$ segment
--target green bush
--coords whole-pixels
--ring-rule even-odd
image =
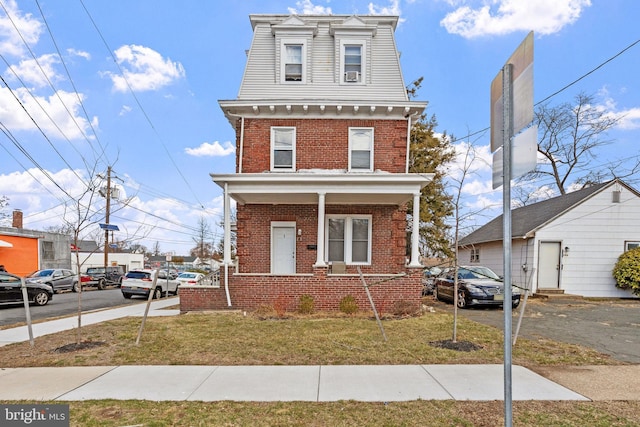
[[[358,306],[355,299],[352,295],[347,295],[341,299],[339,307],[340,311],[346,314],[355,314],[358,310]]]
[[[305,294],[304,294],[300,296],[299,310],[298,308],[299,313],[304,314],[312,314],[315,310],[315,306],[314,299],[311,295]]]
[[[631,289],[635,295],[640,295],[640,246],[623,253],[618,259],[613,270],[613,276],[616,281],[616,287],[623,289]]]

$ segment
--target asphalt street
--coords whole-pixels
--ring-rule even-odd
[[[640,300],[595,300],[565,297],[545,299],[529,298],[526,304],[518,336],[536,340],[542,338],[585,346],[611,356],[618,361],[636,364],[640,364]],[[473,308],[459,310],[459,314],[471,320],[492,326],[503,330],[504,318],[502,310],[493,308]],[[515,333],[522,305],[513,311],[512,328]],[[434,307],[453,311],[453,305],[434,300]]]

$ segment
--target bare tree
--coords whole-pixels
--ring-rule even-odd
[[[457,343],[458,303],[460,296],[458,290],[458,268],[460,264],[458,256],[458,248],[462,229],[469,220],[480,213],[483,209],[466,210],[463,205],[462,194],[465,183],[476,172],[476,164],[481,161],[473,144],[469,143],[459,145],[458,160],[459,163],[458,170],[453,172],[450,178],[451,185],[453,189],[452,199],[454,216],[453,237],[454,269],[453,273],[454,287],[454,316],[452,336],[452,342]]]
[[[9,200],[7,196],[0,196],[0,225],[10,216],[9,213],[5,212],[6,207],[8,207],[8,202]]]
[[[190,251],[193,256],[197,256],[202,260],[211,258],[213,254],[213,243],[209,240],[211,240],[211,231],[210,226],[204,216],[201,216],[198,221],[197,227],[196,234],[193,238],[193,242],[197,245]]]
[[[544,158],[544,162],[540,162],[535,170],[518,179],[519,183],[546,178],[551,178],[554,187],[561,194],[566,194],[568,187],[573,184],[584,187],[616,177],[621,178],[635,172],[639,166],[638,162],[620,176],[620,171],[613,169],[622,165],[623,159],[614,167],[594,169],[587,166],[597,158],[599,149],[614,142],[606,138],[606,134],[621,120],[620,116],[613,115],[594,104],[594,96],[581,93],[574,98],[574,103],[563,103],[557,106],[541,105],[536,109],[534,121],[538,126],[538,153]],[[526,196],[526,191],[519,190],[523,193],[516,196],[524,204],[537,200]]]

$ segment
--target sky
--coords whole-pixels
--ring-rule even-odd
[[[590,164],[599,169],[620,158],[635,160],[640,154],[640,47],[637,20],[640,15],[638,0],[399,0],[391,1],[263,0],[219,1],[117,0],[0,0],[0,195],[9,198],[3,213],[22,210],[25,229],[40,230],[63,225],[65,217],[73,222],[79,207],[87,208],[103,223],[105,198],[97,194],[89,201],[86,183],[102,189],[109,166],[118,195],[111,200],[110,223],[119,226],[114,238],[177,255],[188,255],[204,218],[214,245],[222,238],[222,192],[208,174],[235,172],[235,132],[219,108],[218,101],[236,99],[252,37],[249,14],[379,14],[400,16],[395,36],[406,86],[420,77],[425,78],[415,99],[428,102],[426,113],[437,117],[438,131],[453,136],[461,154],[466,141],[472,143],[479,157],[462,190],[464,209],[485,208],[475,220],[479,226],[501,213],[502,189],[492,190],[489,141],[491,81],[530,31],[534,31],[534,103],[547,102],[553,105],[572,101],[580,93],[592,95],[598,107],[621,120],[607,135],[612,142]],[[104,233],[93,223],[82,230],[83,238],[100,239]],[[452,178],[458,173],[455,165],[449,170]]]

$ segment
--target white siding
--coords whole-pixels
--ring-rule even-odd
[[[607,188],[602,191],[549,224],[536,233],[536,241],[560,241],[562,248],[569,247],[569,254],[561,257],[562,268],[561,272],[560,287],[565,293],[581,295],[589,297],[633,297],[632,293],[615,287],[615,281],[612,276],[612,270],[619,256],[623,253],[625,241],[640,240],[640,198],[623,188],[620,203],[612,203],[612,188]]]
[[[408,100],[402,75],[392,26],[386,24],[378,26],[376,34],[367,41],[366,64],[366,84],[345,85],[339,83],[339,48],[334,37],[329,34],[329,22],[319,22],[316,37],[306,37],[308,43],[307,80],[306,84],[282,84],[279,80],[279,39],[271,33],[271,25],[259,22],[254,29],[254,36],[247,60],[244,76],[237,100],[303,100],[324,100],[367,101],[383,100],[387,102],[404,102]],[[336,22],[345,19],[336,17]]]

